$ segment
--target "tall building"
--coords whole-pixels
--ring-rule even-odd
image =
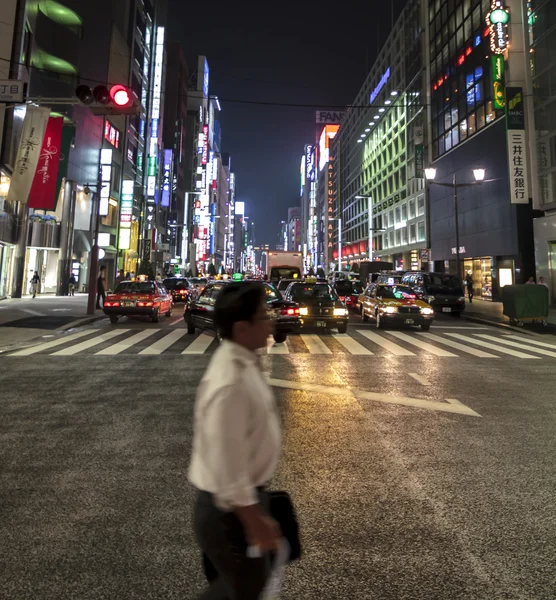
[[[423,268],[427,264],[427,221],[423,167],[425,137],[426,105],[424,59],[422,51],[422,4],[416,0],[409,0],[402,12],[346,115],[332,144],[335,161],[331,166],[331,178],[336,180],[336,196],[331,199],[330,214],[336,214],[337,218],[332,229],[328,223],[329,247],[332,240],[332,255],[337,266],[338,251],[342,248],[341,265],[361,260],[378,259],[390,261],[399,269]]]
[[[301,211],[300,207],[290,207],[288,210],[288,219],[286,225],[286,231],[287,243],[284,248],[289,251],[295,251],[299,252],[301,249]]]
[[[535,206],[539,205],[538,185],[531,185],[531,166],[536,147],[534,139],[530,68],[525,3],[519,0],[457,0],[449,3],[430,0],[426,3],[425,21],[428,59],[427,82],[430,109],[429,126],[431,164],[436,170],[436,181],[444,185],[430,185],[430,250],[435,269],[455,272],[459,254],[460,274],[472,273],[476,296],[486,299],[499,299],[502,285],[525,282],[535,271],[531,197]],[[475,186],[474,169],[485,169],[486,182]],[[453,182],[459,185],[456,205]],[[459,245],[455,241],[459,229]]]

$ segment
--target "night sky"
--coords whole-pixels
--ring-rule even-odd
[[[255,222],[256,244],[279,244],[280,221],[287,219],[287,207],[299,205],[300,185],[299,166],[304,145],[316,141],[315,113],[317,109],[346,104],[353,101],[376,55],[378,45],[385,40],[391,24],[391,4],[389,0],[345,1],[331,3],[300,0],[295,4],[260,3],[211,1],[198,3],[180,0],[168,0],[170,11],[169,28],[170,38],[182,44],[191,69],[196,68],[196,55],[207,55],[210,71],[210,93],[221,99],[222,151],[231,153],[233,170],[236,174],[236,200],[246,201],[246,214]],[[226,99],[313,105],[314,108],[263,106],[227,101]],[[396,14],[404,0],[395,0]]]

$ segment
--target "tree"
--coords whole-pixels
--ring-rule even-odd
[[[217,271],[215,265],[212,263],[210,263],[208,267],[208,274],[209,276],[213,276],[217,275]]]

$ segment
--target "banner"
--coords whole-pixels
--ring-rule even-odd
[[[67,176],[69,161],[69,157],[72,143],[75,137],[75,126],[71,125],[64,125],[62,131],[62,137],[58,173],[55,196],[55,205],[53,210],[56,210],[56,205],[59,199],[61,186],[63,181]]]
[[[61,148],[63,121],[63,117],[49,117],[35,174],[29,195],[28,203],[30,208],[42,210],[53,210],[56,204],[56,188]]]
[[[529,204],[529,192],[528,185],[529,175],[527,149],[527,143],[525,131],[525,119],[522,87],[507,87],[506,92],[507,135],[510,187],[510,200],[512,204]]]
[[[28,106],[23,123],[21,136],[14,168],[7,197],[7,201],[27,203],[39,159],[40,151],[50,112],[50,108]]]

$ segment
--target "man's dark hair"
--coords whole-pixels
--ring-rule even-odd
[[[263,285],[255,283],[246,283],[242,284],[234,284],[224,285],[222,290],[218,295],[215,303],[214,318],[214,322],[216,330],[223,339],[232,339],[233,335],[233,327],[235,323],[243,321],[252,321],[259,310],[261,305],[265,300],[265,290]]]

